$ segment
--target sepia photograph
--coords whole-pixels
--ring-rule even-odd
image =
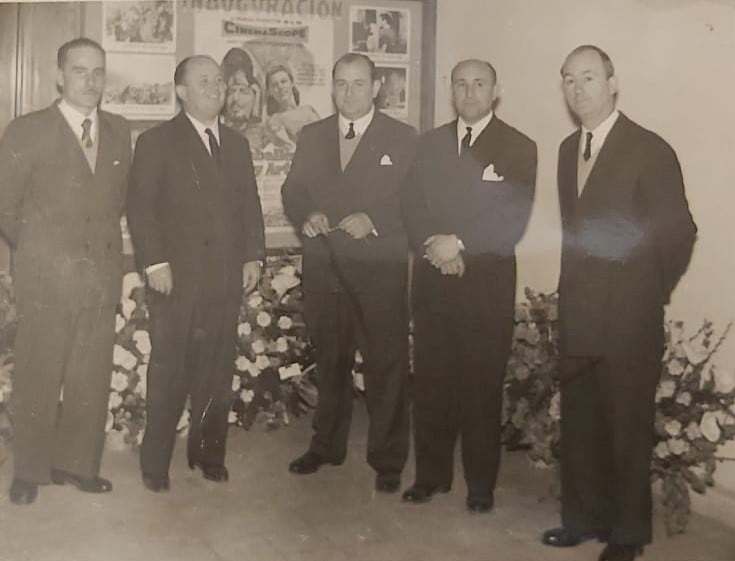
[[[408,116],[407,104],[409,88],[408,77],[409,70],[407,66],[377,66],[376,70],[381,84],[379,92],[376,100],[376,107],[390,115],[405,121]]]
[[[175,59],[169,55],[120,53],[112,53],[107,56],[107,83],[102,100],[102,108],[135,120],[168,119],[174,115],[176,106],[173,78]]]
[[[409,53],[408,46],[410,42],[410,12],[406,10],[389,10],[384,8],[357,6],[352,5],[350,9],[350,43],[352,51],[368,54],[376,59],[396,59],[407,60]]]
[[[175,53],[177,31],[175,2],[171,0],[134,0],[132,1],[102,1],[103,32],[103,46],[110,51]]]

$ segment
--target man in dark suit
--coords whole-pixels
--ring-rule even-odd
[[[121,294],[122,260],[120,218],[122,214],[130,159],[130,133],[126,120],[97,109],[105,84],[105,52],[96,42],[81,37],[59,47],[57,80],[62,99],[46,109],[26,115],[10,123],[0,143],[0,228],[13,249],[13,267],[19,322],[15,345],[14,408],[14,452],[15,474],[9,497],[15,505],[34,502],[39,483],[73,484],[82,491],[98,493],[112,490],[111,482],[99,476],[107,410],[114,341],[114,315]],[[63,407],[59,410],[59,393],[63,390]]]
[[[224,102],[225,86],[220,67],[210,57],[194,56],[183,60],[177,67],[173,81],[183,110],[173,119],[144,133],[138,140],[132,167],[127,212],[137,263],[146,276],[152,350],[148,378],[146,427],[140,458],[144,485],[153,492],[169,490],[169,468],[177,425],[188,394],[192,406],[187,451],[190,469],[198,466],[206,479],[220,482],[229,479],[224,462],[228,414],[231,404],[231,385],[236,345],[236,324],[244,287],[246,293],[257,287],[264,250],[263,220],[248,143],[243,137],[217,121]]]
[[[534,195],[537,157],[535,143],[493,114],[497,87],[496,72],[489,62],[465,59],[452,70],[452,96],[459,118],[420,137],[405,203],[409,232],[417,258],[413,286],[413,315],[415,328],[414,433],[416,464],[416,481],[402,496],[406,502],[424,503],[437,492],[447,492],[451,486],[454,451],[457,435],[461,435],[464,472],[468,490],[466,505],[471,512],[490,512],[500,457],[502,386],[512,338],[516,279],[514,250],[526,227]]]
[[[308,451],[290,464],[289,471],[299,474],[313,473],[324,463],[340,465],[345,459],[353,396],[351,371],[357,346],[364,357],[364,375],[367,405],[370,418],[367,459],[376,472],[376,490],[384,492],[397,492],[408,451],[408,408],[406,397],[408,354],[407,280],[408,244],[401,217],[399,192],[412,158],[415,130],[377,111],[373,103],[381,85],[372,61],[364,55],[346,54],[333,67],[333,97],[339,113],[303,128],[291,169],[282,189],[284,207],[289,217],[303,235],[305,311],[308,330],[316,350],[319,400],[314,422],[315,432]]]
[[[681,171],[675,152],[664,140],[630,120],[615,108],[617,85],[611,58],[596,46],[580,46],[568,56],[561,70],[566,103],[582,127],[563,141],[559,150],[558,183],[563,232],[559,311],[562,397],[562,527],[546,531],[542,542],[554,546],[572,546],[592,537],[608,542],[600,557],[601,561],[632,561],[651,540],[651,495],[649,470],[654,433],[655,393],[660,374],[663,345],[664,307],[688,263],[697,232],[686,202]]]

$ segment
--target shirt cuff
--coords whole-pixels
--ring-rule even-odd
[[[150,265],[149,266],[145,268],[145,271],[146,275],[150,275],[151,273],[164,267],[170,266],[168,262],[161,262],[163,263],[158,263]]]

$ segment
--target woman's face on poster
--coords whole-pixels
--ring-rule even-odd
[[[293,91],[294,85],[289,75],[286,71],[280,70],[273,73],[268,79],[268,91],[270,96],[275,100],[282,111],[295,106],[295,101]]]
[[[238,119],[249,119],[253,114],[255,109],[256,93],[254,85],[249,83],[244,72],[238,71],[228,80],[226,94],[226,109],[227,113],[231,118]]]

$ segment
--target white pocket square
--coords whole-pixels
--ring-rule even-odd
[[[381,157],[380,161],[380,165],[383,166],[389,166],[393,165],[393,163],[389,155],[385,154]]]
[[[120,161],[118,160],[114,160],[113,162],[113,166],[116,166],[120,165]]]
[[[503,181],[504,177],[497,174],[494,168],[494,164],[490,163],[483,171],[482,178],[483,181],[492,181],[496,182]]]

